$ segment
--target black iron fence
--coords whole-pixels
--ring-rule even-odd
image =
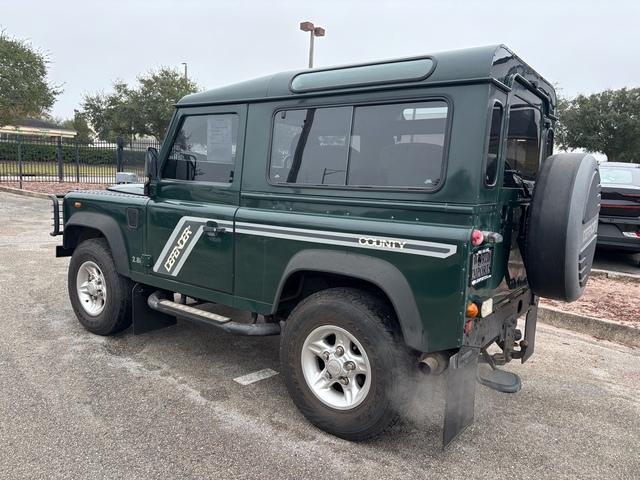
[[[35,138],[20,136],[0,136],[0,182],[20,183],[22,189],[22,182],[62,182],[115,184],[117,172],[133,172],[143,181],[145,152],[148,147],[160,148],[159,142],[138,140],[127,142],[119,138],[117,142],[94,141],[90,143],[83,143],[74,139],[54,138]]]

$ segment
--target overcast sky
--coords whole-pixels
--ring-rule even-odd
[[[595,92],[603,89],[640,86],[640,0],[579,1],[429,0],[399,1],[351,0],[182,0],[56,0],[1,0],[0,25],[8,35],[29,40],[33,45],[47,52],[51,59],[49,80],[65,89],[51,112],[57,117],[70,118],[86,93],[109,89],[114,79],[134,82],[137,75],[160,66],[182,67],[180,62],[187,62],[189,75],[202,88],[207,89],[279,71],[306,67],[309,36],[298,30],[299,21],[308,20],[326,28],[326,37],[316,40],[316,67],[420,54],[503,42],[549,80],[558,84],[566,95]]]

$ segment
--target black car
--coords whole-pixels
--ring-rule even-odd
[[[640,252],[640,164],[615,162],[600,163],[601,189],[602,198],[597,243],[598,247],[636,252]]]

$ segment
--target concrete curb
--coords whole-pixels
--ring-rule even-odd
[[[632,274],[628,273],[605,270],[595,269],[591,269],[591,275],[595,277],[604,277],[614,279],[620,279],[629,280],[635,282],[640,283],[640,274]]]
[[[2,186],[0,184],[0,192],[4,192],[18,195],[27,196],[35,198],[45,199],[49,200],[49,196],[47,194],[18,189],[10,187]]]
[[[553,308],[540,306],[538,310],[538,320],[544,323],[557,327],[571,330],[598,338],[618,343],[632,347],[640,348],[640,329],[626,325],[591,317],[564,312]]]

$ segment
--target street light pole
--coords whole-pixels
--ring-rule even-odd
[[[187,64],[186,62],[182,62],[182,64],[184,67],[184,79],[187,80],[188,80],[187,69]]]
[[[313,68],[314,48],[314,38],[315,38],[313,30],[311,30],[310,33],[309,57],[308,68]]]
[[[313,68],[314,52],[314,41],[315,37],[321,37],[325,36],[325,29],[322,27],[317,27],[311,22],[306,21],[300,23],[300,30],[310,33],[309,61],[308,68]]]

